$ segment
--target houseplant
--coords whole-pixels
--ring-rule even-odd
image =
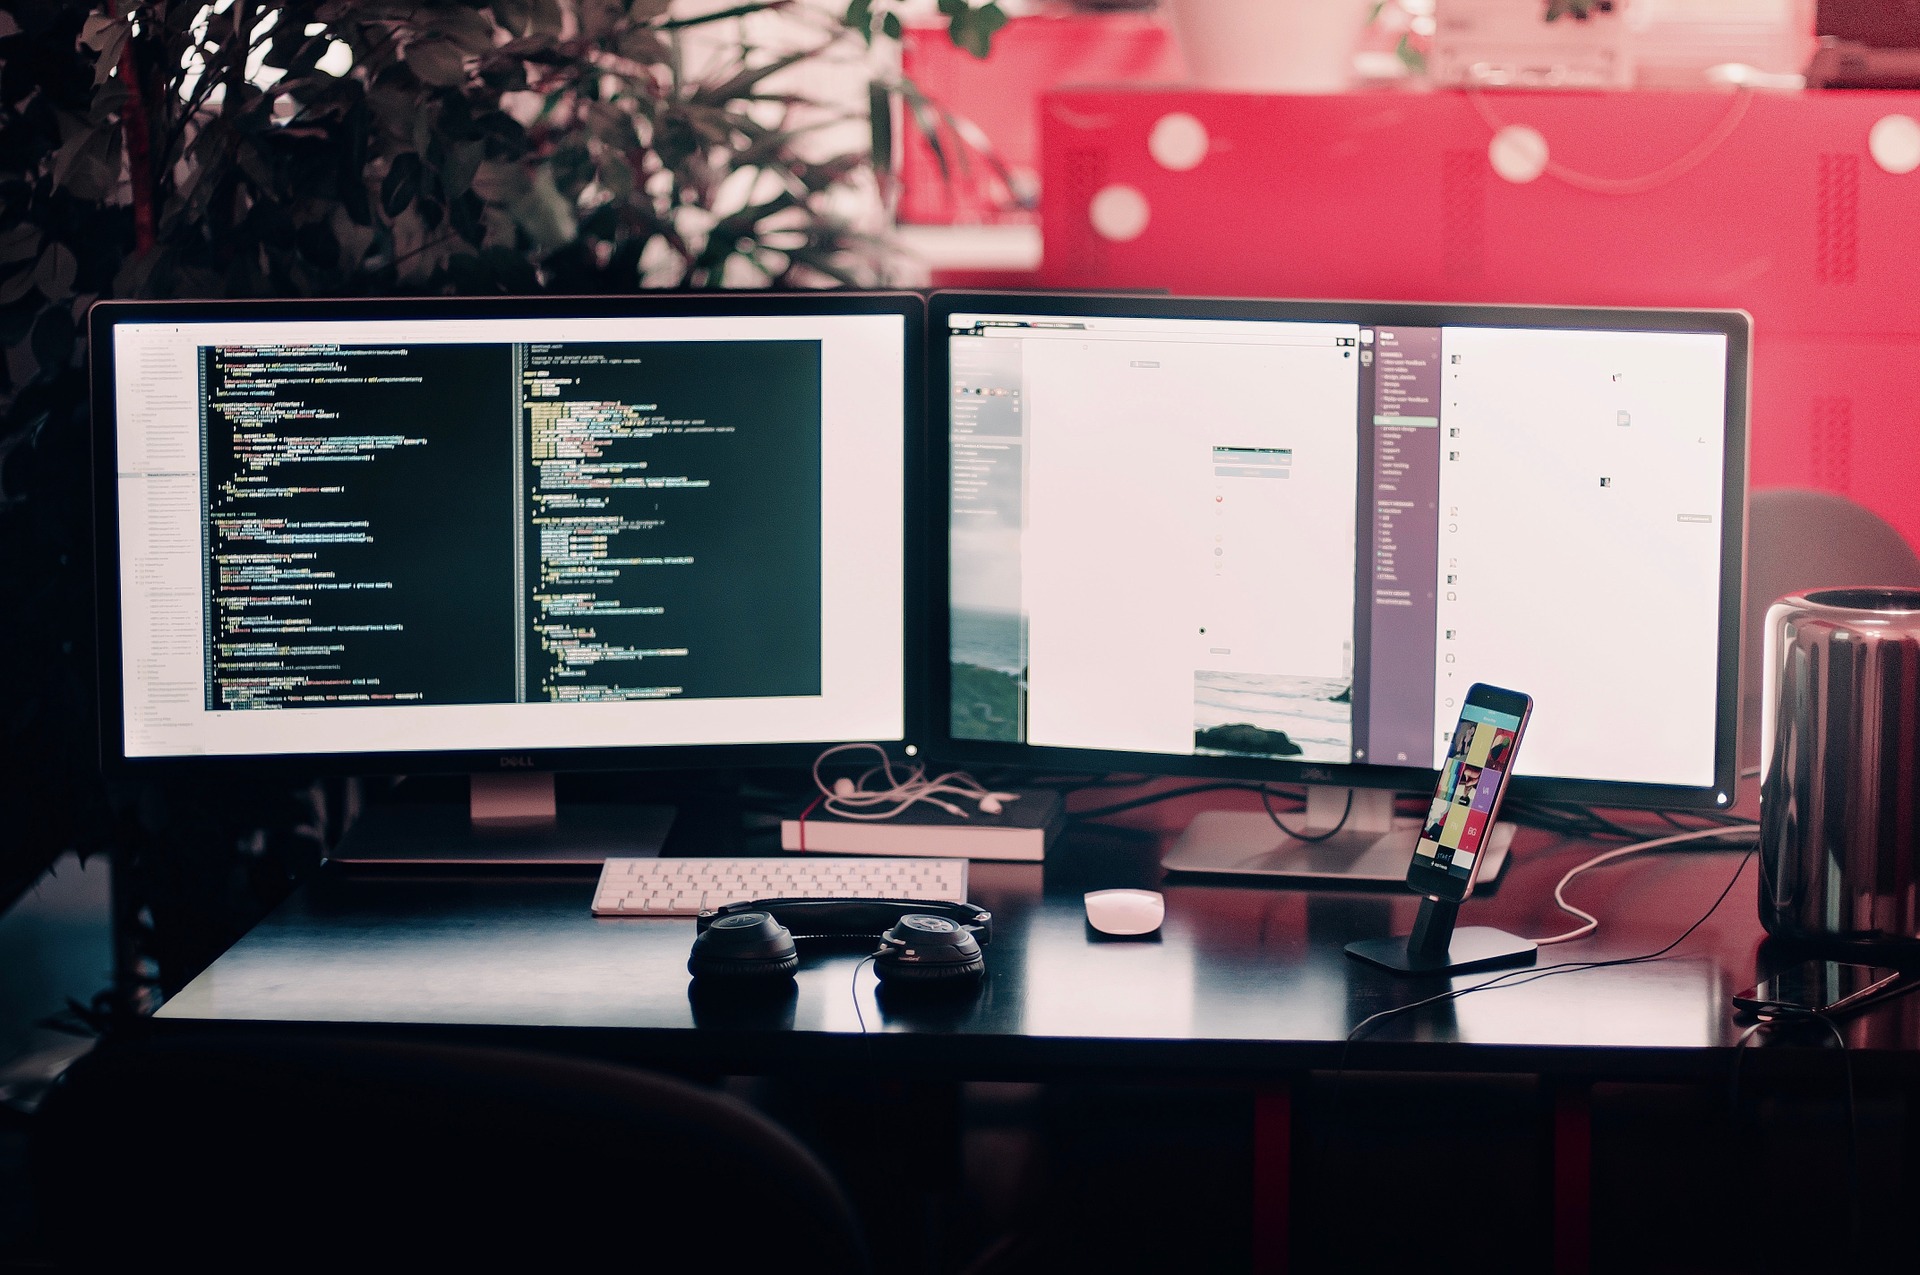
[[[894,100],[921,109],[910,86],[881,70],[854,106],[817,101],[789,86],[795,71],[827,58],[865,58],[865,43],[900,30],[891,0],[830,12],[790,0],[757,0],[684,14],[665,0],[292,0],[114,0],[92,11],[55,0],[22,0],[0,15],[0,513],[0,860],[0,909],[63,850],[114,847],[123,909],[170,984],[222,946],[337,833],[341,792],[316,785],[232,793],[104,784],[95,771],[84,315],[98,297],[621,291],[643,286],[805,286],[877,279],[884,249],[860,220],[861,193],[887,178]],[[1003,17],[991,2],[940,0],[956,43],[983,54]],[[822,148],[815,139],[851,119],[872,144]]]

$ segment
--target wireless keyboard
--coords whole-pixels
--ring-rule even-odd
[[[591,908],[594,916],[689,916],[730,903],[767,898],[871,898],[967,902],[967,863],[965,859],[790,858],[608,859],[603,866]]]

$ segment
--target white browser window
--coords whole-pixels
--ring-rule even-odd
[[[1698,787],[1714,779],[1728,338],[1709,333],[979,314],[950,318],[952,726],[955,737],[1094,750],[1434,766],[1469,685],[1479,679],[1532,694],[1538,706],[1520,774]],[[1610,617],[1620,605],[1660,619],[1658,659],[1634,659]]]
[[[1037,744],[1181,753],[1193,750],[1199,698],[1228,674],[1337,678],[1346,674],[1352,614],[1354,470],[1352,404],[1358,362],[1323,330],[1305,331],[1317,341],[1168,340],[1158,332],[1122,339],[1037,339],[1025,350],[1026,394],[1031,434],[1024,592],[1031,623],[1031,680],[1045,691],[1029,703],[1030,740]]]
[[[1442,664],[1436,684],[1435,728],[1449,730],[1466,686],[1483,679],[1532,694],[1536,711],[1515,773],[1700,786],[1712,783],[1717,677],[1726,340],[1709,334],[1450,328],[1443,330],[1445,457],[1441,466],[1439,543],[1446,577],[1435,621]]]

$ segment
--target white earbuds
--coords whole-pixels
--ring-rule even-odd
[[[917,803],[926,802],[958,818],[969,818],[971,813],[948,797],[973,802],[982,815],[1003,814],[1008,803],[1018,799],[1019,794],[989,790],[964,772],[954,771],[929,778],[921,764],[896,774],[884,749],[875,743],[837,745],[822,752],[813,763],[813,776],[825,809],[838,818],[875,821],[893,818]],[[828,784],[821,774],[821,766],[832,756],[855,750],[877,753],[880,762],[854,779],[842,775]],[[883,786],[867,786],[878,777]]]

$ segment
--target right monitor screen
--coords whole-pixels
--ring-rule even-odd
[[[1695,789],[1714,785],[1722,644],[1730,338],[1725,331],[1078,315],[955,311],[946,319],[950,381],[950,731],[956,740],[1139,754],[1278,759],[1329,766],[1438,767],[1468,687],[1481,680],[1526,691],[1538,706],[1518,775]]]

